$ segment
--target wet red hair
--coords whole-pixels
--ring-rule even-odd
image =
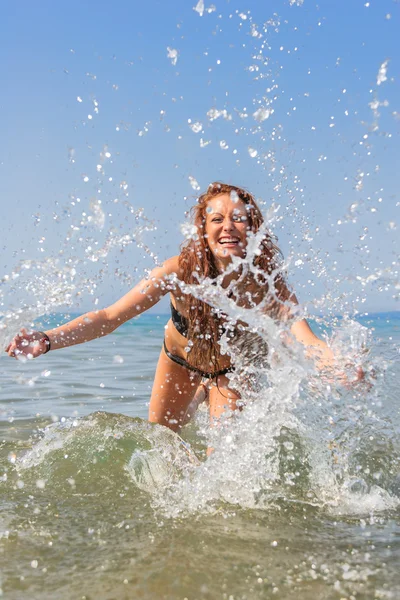
[[[243,188],[220,182],[214,182],[208,187],[207,191],[199,196],[197,202],[190,211],[193,222],[197,230],[197,239],[189,239],[182,244],[179,259],[179,263],[182,280],[188,284],[197,284],[205,277],[215,279],[220,273],[205,236],[206,219],[208,202],[212,199],[223,194],[236,195],[246,206],[246,210],[249,223],[249,231],[256,233],[263,223],[264,219],[253,195]],[[210,365],[214,371],[218,368],[218,342],[221,336],[221,326],[223,322],[223,317],[219,317],[210,305],[190,295],[188,318],[188,339],[194,342],[192,348],[187,357],[188,362],[194,366]],[[282,255],[272,234],[266,230],[259,248],[261,253],[254,258],[253,264],[258,267],[265,284],[269,275],[279,267]]]

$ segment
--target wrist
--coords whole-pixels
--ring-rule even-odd
[[[48,335],[44,332],[39,332],[40,337],[39,339],[40,343],[44,344],[45,348],[44,354],[50,351],[51,347],[51,341]]]

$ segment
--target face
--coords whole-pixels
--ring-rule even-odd
[[[223,269],[231,260],[232,256],[244,257],[247,243],[247,233],[249,226],[249,220],[247,214],[246,205],[239,199],[231,198],[231,194],[222,194],[213,198],[207,203],[206,216],[205,232],[208,245],[216,260],[218,266]]]

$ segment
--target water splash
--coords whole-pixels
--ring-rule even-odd
[[[9,308],[0,311],[0,346],[4,347],[22,327],[35,327],[34,320],[55,312],[60,307],[67,308],[73,306],[86,294],[94,299],[95,306],[97,290],[109,269],[114,267],[107,260],[115,250],[122,251],[133,245],[147,253],[157,266],[158,258],[144,240],[144,236],[155,229],[154,223],[147,219],[142,208],[136,209],[127,200],[119,201],[121,207],[127,211],[130,220],[136,225],[133,229],[130,223],[125,225],[126,231],[121,227],[117,230],[112,225],[106,230],[106,217],[100,201],[93,198],[89,203],[88,209],[92,214],[83,211],[78,221],[72,222],[61,244],[61,248],[56,256],[50,256],[37,260],[29,259],[20,261],[10,274],[5,274],[0,282],[0,301]],[[135,268],[128,276],[125,272],[115,271],[116,276],[133,284],[135,273]],[[103,266],[94,273],[87,273],[89,263],[99,263]],[[12,306],[12,298],[23,298],[16,306]],[[101,231],[103,239],[97,238]],[[86,231],[86,235],[82,235],[81,230]],[[73,216],[68,212],[68,218]]]
[[[288,344],[288,323],[274,320],[264,303],[252,308],[238,306],[231,296],[237,282],[223,293],[214,281],[200,278],[197,286],[180,284],[183,293],[196,296],[227,316],[226,330],[221,342],[221,352],[229,354],[236,369],[230,376],[231,387],[240,393],[243,410],[225,417],[217,427],[211,428],[199,417],[197,426],[213,452],[209,459],[190,474],[159,488],[154,484],[151,494],[154,506],[171,517],[199,512],[214,512],[227,505],[269,510],[281,502],[302,503],[317,507],[332,514],[364,514],[394,509],[399,506],[400,500],[394,491],[393,480],[400,467],[398,447],[387,452],[382,461],[382,447],[389,448],[394,440],[393,422],[380,412],[378,399],[383,392],[381,379],[388,367],[386,361],[378,357],[371,358],[368,351],[372,345],[371,332],[364,326],[348,318],[336,326],[330,336],[325,336],[337,358],[336,371],[317,372],[314,363],[305,356],[303,347],[292,339]],[[249,238],[246,258],[234,257],[232,269],[257,274],[253,259],[265,234],[263,228]],[[365,381],[355,386],[357,364],[365,371]],[[239,325],[242,333],[235,343],[230,339],[229,331]],[[146,465],[147,479],[151,480],[151,460]],[[369,431],[374,431],[368,442],[362,441]],[[269,221],[276,219],[276,212],[270,210]],[[301,318],[301,311],[293,317]]]

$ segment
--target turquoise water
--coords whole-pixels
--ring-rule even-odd
[[[0,420],[0,475],[1,497],[0,537],[1,589],[6,598],[155,598],[176,599],[353,598],[399,598],[400,520],[400,449],[399,438],[400,312],[365,316],[358,321],[371,332],[369,360],[375,371],[371,386],[347,390],[331,386],[329,393],[320,394],[303,383],[294,403],[286,390],[274,390],[272,405],[267,391],[261,390],[258,408],[248,407],[236,421],[224,427],[214,455],[206,460],[206,413],[201,410],[196,420],[184,429],[181,436],[192,445],[188,452],[168,429],[146,423],[147,406],[167,316],[144,315],[127,324],[108,337],[78,347],[61,350],[24,364],[1,356]],[[55,315],[51,324],[61,323],[65,316]]]

